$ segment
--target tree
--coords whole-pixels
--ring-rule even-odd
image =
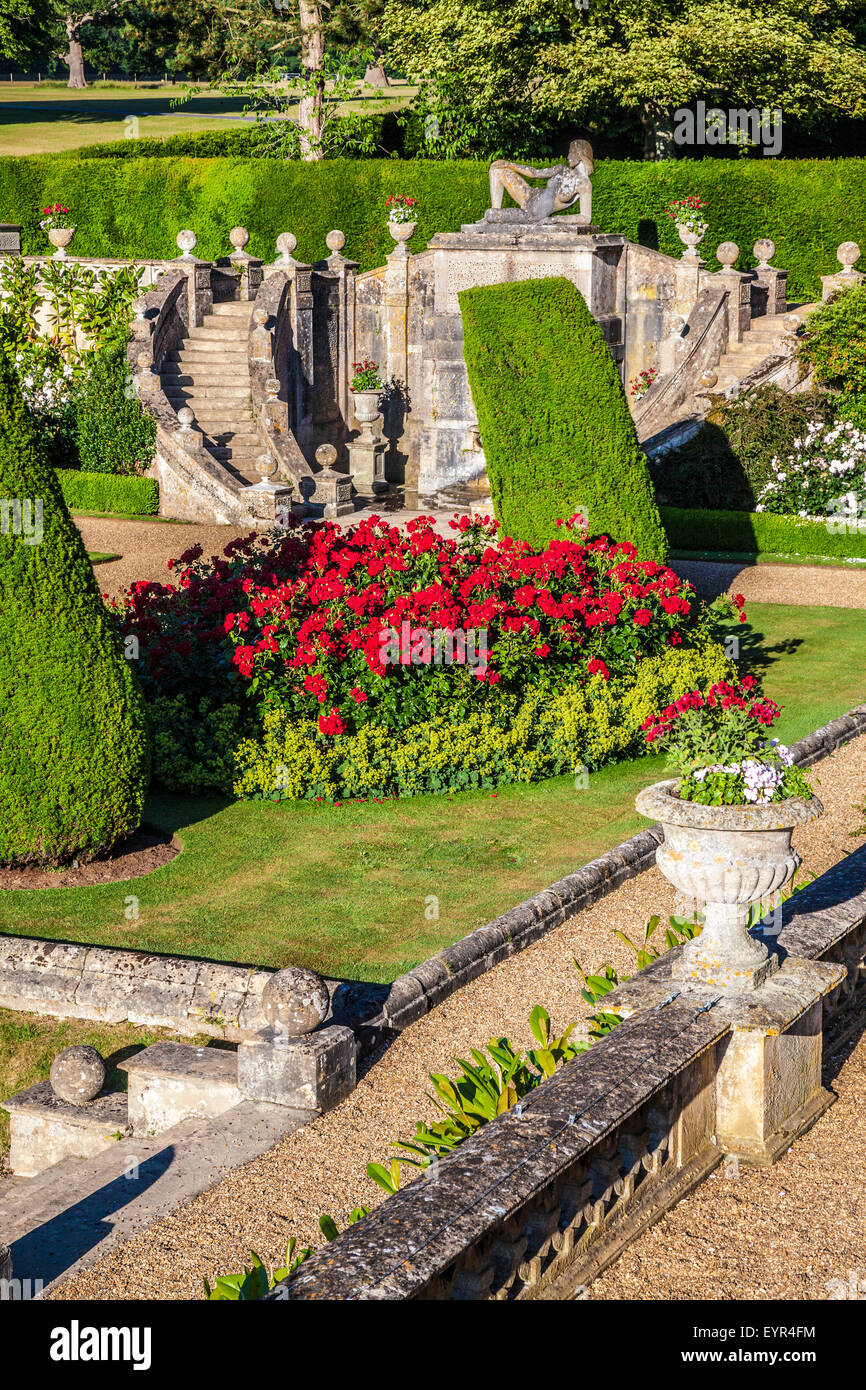
[[[626,113],[643,126],[647,158],[673,152],[665,135],[675,111],[702,98],[709,105],[731,102],[737,108],[781,108],[784,114],[812,120],[827,115],[866,115],[866,52],[863,45],[864,0],[839,0],[805,5],[799,0],[653,0],[594,0],[586,7],[568,0],[386,0],[383,30],[391,56],[422,89],[422,106],[459,131],[466,151],[517,153],[541,124],[568,120],[590,124]]]
[[[68,87],[83,90],[87,85],[84,66],[83,35],[88,26],[111,19],[131,0],[97,0],[83,8],[74,8],[65,0],[3,0],[4,13],[0,15],[0,52],[18,61],[25,61],[40,57],[59,58],[68,68]]]
[[[122,655],[79,533],[69,515],[55,474],[43,453],[10,369],[3,358],[0,362],[0,730],[0,862],[59,864],[76,857],[87,860],[138,828],[147,784],[148,750],[143,699],[130,662]]]

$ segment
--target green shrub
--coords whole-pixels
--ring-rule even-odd
[[[809,424],[820,422],[833,424],[839,411],[836,398],[824,392],[787,393],[771,385],[748,392],[736,400],[724,402],[710,412],[697,434],[683,445],[650,462],[650,471],[658,503],[683,508],[714,508],[722,505],[729,510],[752,510],[765,483],[771,478],[771,460],[792,453],[795,439],[802,438]]]
[[[70,518],[53,470],[38,449],[32,425],[8,368],[0,364],[0,497],[7,502],[0,535],[0,730],[3,744],[0,766],[0,862],[56,864],[76,857],[87,859],[138,828],[147,784],[148,754],[143,701],[130,664],[122,657],[79,533]],[[15,503],[20,510],[21,523],[15,524]]]
[[[672,649],[639,662],[631,679],[592,677],[582,684],[570,683],[553,695],[542,689],[532,690],[522,702],[503,700],[500,706],[466,716],[446,715],[402,730],[399,738],[383,727],[368,725],[352,735],[328,739],[320,734],[314,721],[296,721],[284,709],[265,712],[263,736],[242,741],[236,753],[237,775],[233,790],[243,798],[302,799],[419,794],[493,788],[508,783],[529,782],[600,765],[645,747],[640,725],[660,708],[690,690],[733,677],[734,669],[717,642],[708,642],[699,650]]]
[[[835,387],[845,395],[866,396],[866,287],[861,286],[841,292],[809,317],[800,349],[801,359],[813,369],[817,381]]]
[[[86,472],[123,475],[140,473],[150,465],[155,454],[156,421],[130,389],[130,379],[124,342],[115,340],[88,356],[85,376],[76,403],[76,438],[80,468]]]
[[[842,527],[843,523],[802,520],[798,517],[740,511],[668,508],[662,506],[660,514],[672,549],[693,552],[703,551],[747,553],[751,554],[768,553],[837,558],[866,558],[866,532],[853,530],[836,534],[829,527]]]
[[[129,515],[157,515],[159,508],[159,489],[157,481],[153,478],[120,476],[104,473],[83,472],[76,469],[57,469],[56,474],[63,497],[71,512],[112,512]]]
[[[411,248],[420,251],[435,232],[453,230],[481,216],[489,201],[486,164],[476,161],[334,159],[311,164],[277,159],[211,158],[141,158],[143,141],[124,141],[122,155],[101,158],[102,147],[91,147],[85,156],[45,155],[0,158],[0,203],[8,220],[22,224],[25,252],[45,254],[50,248],[38,225],[41,208],[60,199],[80,211],[73,249],[77,254],[101,256],[173,257],[178,229],[191,225],[200,239],[196,254],[209,258],[226,254],[228,229],[240,221],[251,232],[250,252],[272,258],[275,236],[287,229],[299,236],[298,258],[313,262],[325,253],[325,237],[336,221],[347,236],[347,253],[366,270],[378,266],[393,247],[382,212],[387,195],[402,192],[420,198],[419,226]],[[710,227],[701,249],[715,270],[715,248],[726,239],[740,245],[740,270],[755,266],[752,246],[759,237],[771,236],[777,247],[774,263],[789,270],[788,291],[793,300],[816,299],[820,294],[820,275],[837,270],[836,245],[849,238],[866,245],[866,160],[666,160],[655,163],[605,159],[596,164],[592,218],[605,232],[617,232],[679,258],[683,250],[665,209],[672,200],[695,192],[707,202]]]
[[[463,291],[459,296],[464,326],[464,351],[497,515],[507,534],[539,546],[556,537],[556,520],[567,519],[579,508],[587,519],[591,534],[608,533],[616,542],[634,542],[641,558],[663,560],[667,548],[654,500],[645,456],[639,445],[618,372],[600,330],[577,287],[564,277],[502,284]]]
[[[167,789],[193,795],[230,791],[235,776],[234,753],[240,741],[241,709],[236,703],[220,704],[204,696],[194,706],[183,693],[173,696],[159,696],[147,705],[153,755],[153,773],[155,780]]]

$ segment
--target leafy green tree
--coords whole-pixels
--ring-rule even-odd
[[[785,115],[813,121],[829,115],[866,115],[866,49],[864,45],[865,0],[773,0],[653,0],[592,0],[586,7],[571,0],[386,0],[383,32],[391,59],[421,86],[421,106],[436,122],[431,143],[443,142],[449,153],[518,153],[541,124],[567,119],[591,126],[625,113],[643,126],[647,158],[673,153],[670,137],[672,113],[699,100],[742,108],[780,108]]]

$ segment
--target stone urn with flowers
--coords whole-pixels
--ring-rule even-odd
[[[388,217],[388,226],[390,234],[397,244],[394,254],[402,256],[409,256],[406,244],[414,234],[417,224],[417,199],[406,195],[399,194],[389,196],[386,202]]]
[[[71,219],[69,208],[58,202],[54,205],[42,209],[42,218],[39,224],[40,228],[46,232],[49,240],[55,248],[53,259],[67,259],[67,248],[75,234],[75,226]]]
[[[696,262],[698,260],[697,247],[702,241],[708,229],[708,223],[704,215],[707,205],[698,195],[690,195],[681,199],[673,201],[666,210],[669,218],[674,222],[679,237],[686,249],[683,255],[683,260]]]
[[[665,836],[655,855],[659,869],[680,893],[696,901],[705,916],[702,932],[685,945],[672,970],[675,978],[731,991],[757,989],[778,966],[778,959],[748,932],[750,908],[777,893],[792,877],[801,860],[791,843],[794,828],[821,815],[823,808],[786,747],[768,733],[781,711],[773,701],[757,697],[754,678],[746,677],[737,687],[720,681],[705,694],[690,691],[642,726],[649,745],[667,748],[678,777],[656,783],[638,794],[635,805],[641,814],[661,824]]]
[[[368,436],[380,413],[379,406],[380,397],[385,388],[378,371],[378,362],[367,359],[352,364],[353,374],[349,389],[352,394],[355,419],[361,427],[362,436]]]

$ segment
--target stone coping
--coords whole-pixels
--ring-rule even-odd
[[[96,1127],[103,1129],[107,1125],[118,1131],[124,1131],[128,1128],[127,1097],[124,1093],[109,1092],[79,1106],[63,1100],[55,1094],[49,1081],[37,1083],[2,1102],[2,1107],[10,1112],[27,1113],[53,1118],[84,1127]]]
[[[270,1299],[305,1300],[403,1299],[415,1296],[469,1247],[523,1206],[539,1189],[553,1183],[580,1158],[602,1144],[619,1125],[728,1032],[729,1022],[711,1010],[678,999],[666,1007],[627,1021],[532,1092],[520,1104],[480,1130],[439,1163],[433,1177],[417,1179],[324,1249],[314,1253],[296,1276],[269,1295]]]
[[[237,1084],[237,1053],[233,1050],[226,1050],[215,1047],[201,1047],[164,1041],[146,1047],[127,1060],[118,1064],[117,1069],[137,1077],[159,1076],[172,1080],[198,1080],[210,1083],[228,1082]]]
[[[711,829],[723,831],[755,831],[788,829],[817,818],[823,813],[823,806],[819,799],[789,798],[780,802],[763,805],[707,805],[681,799],[674,791],[680,780],[676,778],[655,783],[638,793],[635,804],[641,814],[662,824],[698,829]]]

